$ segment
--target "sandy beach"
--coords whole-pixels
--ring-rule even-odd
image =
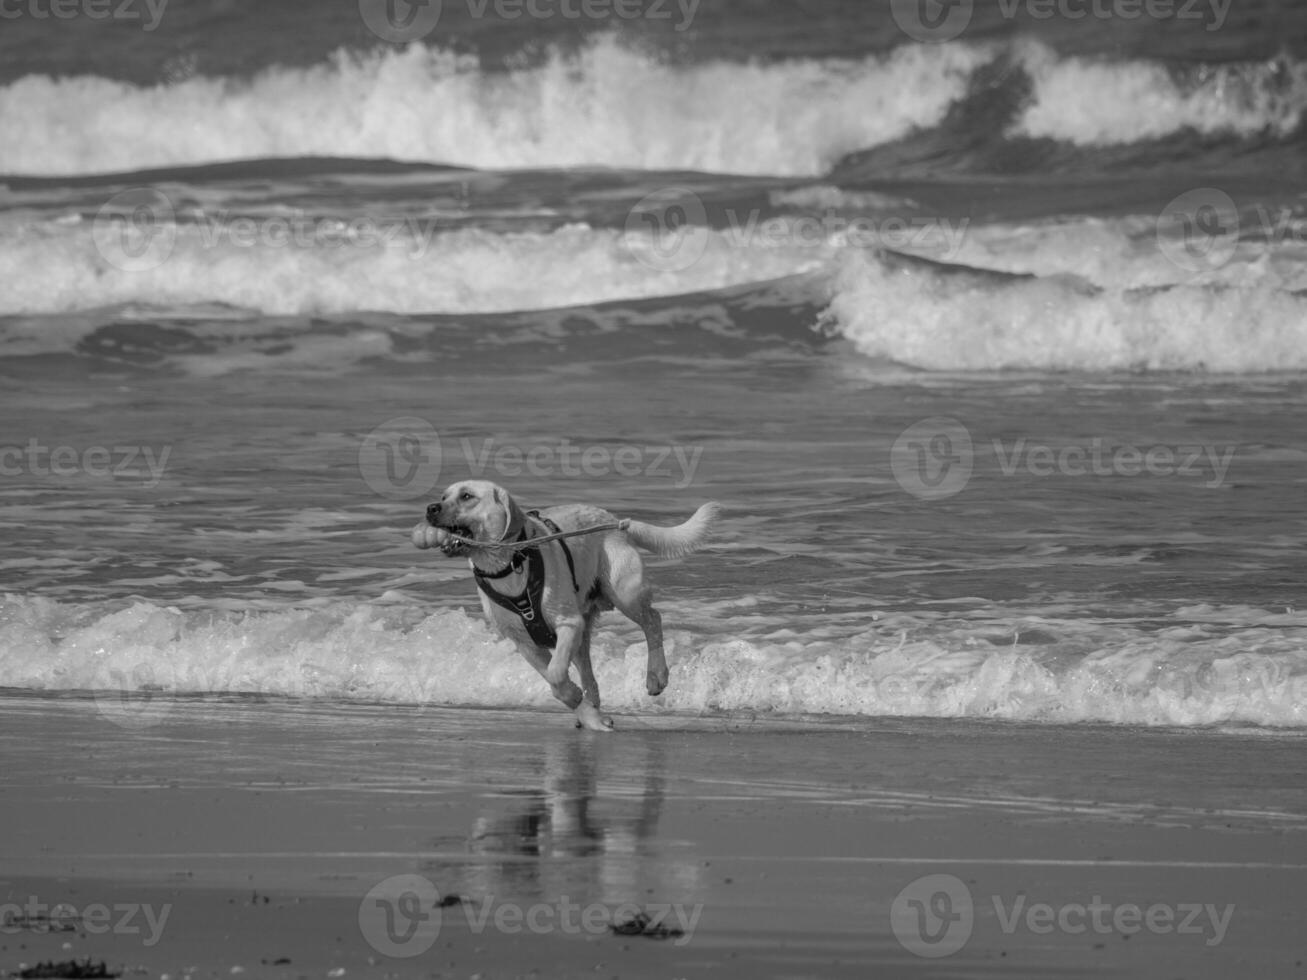
[[[795,980],[1077,978],[1307,980],[1307,152],[1307,3],[1300,0],[495,0],[0,0],[0,829],[0,977],[148,980]],[[595,673],[581,679],[618,731],[578,731],[534,666],[549,647],[562,668],[577,613]],[[428,547],[428,513],[489,556],[542,555],[520,579]],[[509,497],[528,513],[579,515],[567,540],[514,541]],[[708,534],[671,532],[711,501],[721,509]],[[526,597],[513,615],[486,601],[482,590]]]
[[[1277,977],[1303,974],[1300,911],[1307,903],[1307,798],[1286,774],[1300,765],[1299,736],[903,720],[868,722],[626,717],[613,738],[574,731],[564,714],[213,698],[122,702],[22,694],[0,700],[7,779],[0,967],[12,973],[43,960],[90,959],[137,976],[378,977],[754,977],[977,976]]]

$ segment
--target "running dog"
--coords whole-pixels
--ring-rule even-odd
[[[426,511],[425,520],[413,528],[412,541],[419,548],[439,547],[447,555],[468,555],[486,616],[501,634],[514,641],[526,661],[547,680],[555,697],[575,712],[578,726],[600,731],[612,730],[612,720],[600,714],[600,694],[591,663],[590,650],[592,627],[601,612],[615,608],[642,627],[648,646],[646,688],[651,697],[660,694],[669,682],[660,618],[636,545],[662,557],[682,556],[700,548],[719,512],[717,503],[703,504],[690,519],[671,529],[617,518],[601,508],[580,504],[558,506],[537,512],[525,512],[505,489],[491,482],[472,480],[453,484]],[[550,535],[584,530],[598,526],[597,530],[531,545],[525,542]],[[583,686],[572,683],[568,668],[575,660]]]

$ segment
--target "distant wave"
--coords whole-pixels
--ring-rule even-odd
[[[1256,372],[1307,368],[1307,270],[1298,244],[1239,243],[1226,263],[1198,274],[1182,269],[1159,248],[1155,218],[1082,219],[1019,225],[956,225],[920,257],[851,244],[837,228],[825,237],[746,235],[740,227],[697,228],[699,251],[668,269],[645,234],[576,223],[546,231],[501,233],[469,228],[418,234],[402,225],[388,241],[300,245],[240,244],[225,229],[194,220],[163,227],[176,234],[165,262],[143,269],[123,269],[96,245],[100,223],[72,215],[51,220],[0,222],[0,273],[9,285],[0,297],[0,357],[84,352],[85,340],[108,322],[179,320],[185,325],[161,336],[156,354],[196,372],[301,360],[307,367],[395,356],[397,339],[441,326],[388,323],[367,329],[305,332],[306,317],[367,314],[501,314],[546,311],[693,296],[702,307],[725,308],[731,292],[789,280],[806,282],[795,326],[845,338],[865,355],[927,369],[1188,370]],[[786,203],[851,203],[836,190],[821,187],[777,196]],[[793,305],[790,298],[760,291],[752,306]],[[151,348],[144,335],[131,341],[138,353]],[[265,349],[285,346],[285,353],[269,360]],[[876,202],[856,193],[851,200],[863,205]]]
[[[1245,724],[1298,727],[1307,726],[1307,620],[1299,614],[1202,607],[1192,613],[1243,622],[1241,630],[1201,636],[1190,622],[1154,632],[1068,623],[1076,651],[1041,645],[1015,645],[988,621],[946,629],[912,621],[842,640],[793,637],[782,641],[706,638],[675,630],[668,633],[673,684],[656,703],[644,695],[644,646],[610,624],[597,631],[594,659],[606,706],[617,711],[646,711],[978,717],[1061,723],[1100,721],[1149,725]],[[546,687],[505,641],[495,638],[481,620],[456,610],[432,611],[409,604],[333,601],[329,607],[254,611],[182,610],[142,601],[124,605],[60,604],[44,598],[0,597],[0,687],[46,690],[100,690],[97,701],[106,719],[134,728],[168,723],[171,707],[153,693],[228,692],[426,703],[517,706],[553,704]]]
[[[1039,369],[1044,370],[1202,370],[1239,373],[1307,369],[1307,296],[1264,284],[1183,283],[1130,289],[1097,286],[1076,275],[1026,276],[943,267],[917,261],[906,265],[873,253],[847,254],[835,279],[834,299],[825,313],[826,324],[869,356],[935,370]]]
[[[0,314],[55,314],[133,303],[172,308],[215,303],[271,315],[325,314],[368,310],[401,313],[495,312],[587,305],[608,301],[706,291],[815,271],[828,263],[836,248],[819,243],[745,247],[721,232],[704,232],[703,253],[683,267],[663,268],[642,238],[617,230],[569,224],[548,232],[495,233],[476,229],[437,231],[430,225],[373,222],[374,235],[352,242],[342,221],[332,242],[307,245],[243,244],[229,233],[230,222],[213,226],[196,221],[165,229],[176,233],[165,260],[147,268],[124,268],[111,262],[96,245],[97,224],[73,217],[65,221],[0,225],[0,274],[9,285],[0,297]],[[317,222],[315,234],[331,223]]]
[[[1307,63],[1281,58],[1265,62],[1175,67],[1152,62],[1117,62],[1079,57],[1061,58],[1039,44],[1022,47],[1021,63],[1033,82],[1034,99],[1011,129],[1013,135],[1062,140],[1081,146],[1102,146],[1160,138],[1187,128],[1203,134],[1226,133],[1244,137],[1267,131],[1277,137],[1287,137],[1301,125],[1307,104]]]
[[[1206,134],[1289,136],[1301,124],[1307,101],[1307,65],[1289,60],[1175,69],[1152,61],[1111,61],[1059,55],[1035,41],[1008,47],[975,44],[905,45],[887,54],[860,58],[675,64],[630,49],[606,34],[574,54],[553,53],[542,65],[505,72],[483,70],[475,57],[418,45],[367,54],[339,52],[327,63],[309,68],[271,68],[249,79],[196,77],[149,89],[93,76],[62,78],[27,76],[0,88],[0,173],[49,175],[118,172],[241,159],[314,156],[388,159],[497,168],[597,166],[799,176],[822,175],[846,156],[939,125],[959,99],[1001,98],[977,70],[998,60],[1011,60],[1029,81],[1029,91],[996,123],[985,115],[985,139],[1048,138],[1081,146],[1132,143],[1190,129]]]
[[[939,117],[965,89],[969,71],[987,57],[980,49],[906,46],[888,56],[853,60],[676,66],[633,52],[606,35],[574,56],[555,54],[543,66],[508,72],[483,72],[476,58],[421,46],[370,54],[339,53],[327,64],[308,69],[272,69],[246,80],[199,78],[147,89],[94,77],[63,79],[29,76],[0,90],[0,172],[33,174],[110,172],[237,159],[314,155],[458,164],[491,169],[585,165],[753,173],[818,174],[845,153],[900,136]]]

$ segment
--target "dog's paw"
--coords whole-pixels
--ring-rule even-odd
[[[669,677],[667,669],[659,671],[648,671],[646,677],[646,688],[649,696],[657,696],[663,692],[668,684]]]
[[[593,731],[609,732],[614,731],[614,724],[611,718],[600,714],[599,710],[586,701],[582,701],[580,705],[575,709],[577,728],[583,727]]]

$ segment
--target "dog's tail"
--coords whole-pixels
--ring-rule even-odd
[[[708,502],[701,506],[690,519],[675,527],[661,527],[630,519],[625,533],[636,545],[662,557],[678,557],[689,554],[701,547],[709,533],[711,526],[719,516],[720,508],[716,502]]]

